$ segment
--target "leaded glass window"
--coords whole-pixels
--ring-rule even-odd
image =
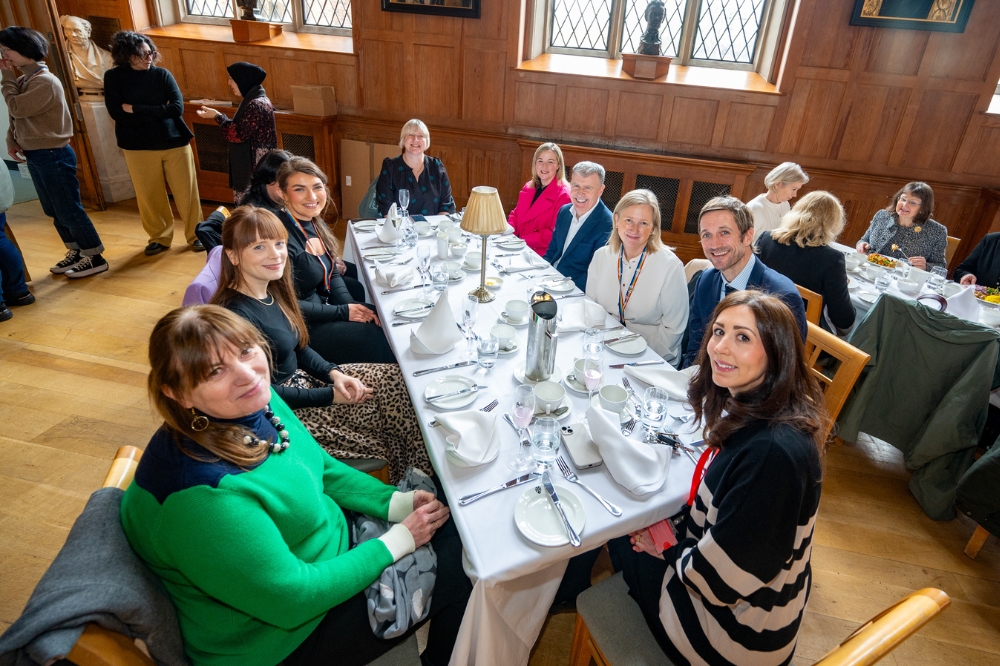
[[[291,30],[305,29],[328,28],[338,30],[350,30],[352,26],[351,11],[351,0],[258,0],[258,14],[262,20],[277,23],[291,24]],[[236,0],[180,0],[189,20],[218,23],[242,15],[242,11],[238,6]]]

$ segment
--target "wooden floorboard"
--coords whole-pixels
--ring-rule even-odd
[[[149,259],[142,254],[146,242],[133,200],[92,215],[106,245],[111,271],[75,282],[47,271],[66,252],[35,201],[17,205],[7,212],[35,281],[30,285],[38,303],[14,310],[14,319],[0,324],[0,415],[6,428],[0,439],[0,632],[16,619],[35,584],[57,553],[90,493],[99,485],[116,448],[124,444],[143,446],[159,424],[151,411],[145,391],[148,334],[156,320],[181,302],[184,289],[206,260],[185,247],[180,229],[175,230],[176,244],[170,251]],[[991,536],[975,562],[961,552],[975,525],[963,516],[943,523],[927,519],[907,489],[909,474],[899,453],[889,445],[864,438],[860,442],[832,448],[826,458],[824,488],[813,553],[814,583],[796,654],[796,664],[812,663],[882,608],[911,591],[928,585],[945,590],[954,600],[950,608],[881,663],[936,665],[1000,663],[1000,542]],[[533,666],[566,665],[575,615],[569,613],[550,617],[530,660]],[[607,575],[607,558],[602,558],[602,575]]]

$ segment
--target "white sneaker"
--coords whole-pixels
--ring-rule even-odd
[[[50,272],[54,274],[64,274],[78,263],[80,262],[83,257],[78,249],[71,249],[66,254],[65,258],[50,268]]]
[[[81,278],[107,271],[109,266],[106,260],[99,254],[94,256],[85,256],[75,265],[65,273],[67,278]]]

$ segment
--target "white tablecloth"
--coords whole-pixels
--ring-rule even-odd
[[[475,365],[414,378],[413,371],[459,362],[464,340],[451,352],[438,356],[418,356],[409,350],[409,334],[418,324],[394,327],[393,305],[402,300],[421,295],[420,289],[384,294],[387,289],[375,284],[373,264],[360,260],[359,250],[377,244],[374,233],[357,233],[349,229],[344,257],[358,257],[359,275],[372,297],[401,368],[419,419],[432,463],[442,483],[465,548],[466,571],[475,584],[451,662],[455,664],[526,664],[531,648],[539,633],[570,557],[679,512],[690,486],[694,465],[686,456],[674,456],[663,489],[641,498],[631,495],[612,480],[604,465],[579,472],[580,479],[623,510],[623,516],[615,519],[586,491],[575,490],[587,513],[581,548],[537,546],[520,535],[512,519],[516,500],[531,484],[512,488],[461,508],[457,499],[514,478],[505,461],[519,446],[514,430],[501,421],[502,449],[496,462],[476,468],[458,468],[446,460],[444,434],[428,424],[439,411],[423,401],[424,388],[435,379],[452,373],[468,377],[488,386],[467,409],[479,408],[498,398],[501,404],[493,411],[499,416],[511,410],[515,366],[524,363],[527,327],[517,328],[518,353],[501,357],[487,375]],[[508,299],[524,299],[529,281],[514,275],[503,275],[504,283],[494,302],[481,304],[475,330],[482,334],[495,324]],[[557,364],[565,374],[581,352],[583,333],[559,333]],[[458,322],[461,298],[479,284],[478,270],[449,287],[449,300]],[[567,391],[572,401],[572,412],[562,424],[577,423],[585,414],[587,397]],[[639,357],[623,357],[606,350],[605,364],[659,358],[649,349]],[[621,382],[622,370],[605,368],[607,382]],[[432,245],[432,261],[437,261],[434,239],[421,239],[420,243]],[[632,385],[640,392],[646,387],[633,378]],[[415,256],[414,250],[406,250],[401,256]],[[701,438],[691,435],[685,438],[688,442]],[[607,326],[617,323],[609,315]],[[498,274],[490,265],[488,275]],[[490,259],[498,250],[491,248]]]

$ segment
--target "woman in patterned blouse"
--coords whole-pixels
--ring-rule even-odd
[[[248,62],[238,62],[226,67],[229,74],[228,84],[233,94],[243,98],[233,119],[214,109],[203,106],[197,112],[201,118],[213,118],[220,126],[229,145],[229,185],[234,191],[234,202],[239,203],[249,188],[254,167],[263,155],[269,151],[277,148],[277,141],[274,108],[261,85],[266,77],[266,71]]]
[[[430,145],[429,131],[424,123],[417,119],[411,119],[402,127],[399,145],[403,152],[399,157],[385,158],[376,185],[376,204],[381,215],[386,215],[392,204],[398,201],[398,192],[404,189],[410,192],[408,209],[411,214],[430,215],[455,212],[455,204],[448,175],[440,159],[426,156],[424,152]]]
[[[930,271],[934,266],[946,266],[947,228],[932,219],[934,196],[930,186],[922,182],[911,182],[897,192],[892,202],[887,208],[876,213],[868,229],[857,244],[856,249],[862,253],[874,252],[897,259],[906,258],[911,265],[922,270]]]

